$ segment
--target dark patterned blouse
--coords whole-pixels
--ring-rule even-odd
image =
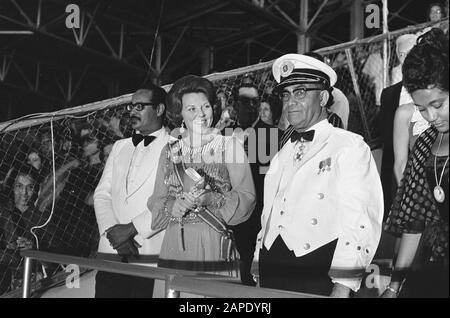
[[[385,231],[401,237],[401,233],[422,233],[419,255],[423,255],[422,260],[443,262],[448,264],[449,238],[449,224],[448,220],[449,198],[449,163],[445,164],[448,156],[436,157],[431,153],[431,148],[437,136],[436,128],[430,128],[418,139],[408,161],[404,176],[397,193],[388,219],[385,225]],[[436,185],[435,168],[435,157],[438,182],[445,165],[445,169],[440,186],[444,189],[445,199],[441,204],[434,199],[433,191]]]

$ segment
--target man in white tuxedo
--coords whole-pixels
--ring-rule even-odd
[[[383,200],[380,179],[370,149],[361,136],[332,126],[327,120],[326,106],[330,89],[336,82],[338,76],[330,67],[314,58],[298,54],[287,54],[276,60],[272,69],[274,77],[278,83],[274,91],[283,100],[283,112],[287,113],[288,122],[296,128],[289,140],[272,160],[265,179],[264,206],[261,218],[262,228],[258,236],[255,258],[259,265],[260,283],[261,287],[281,289],[338,297],[348,297],[351,292],[359,289],[362,276],[373,257],[379,242],[383,212]]]
[[[169,140],[169,135],[163,124],[163,119],[165,115],[165,104],[166,92],[160,87],[150,84],[134,92],[131,103],[126,107],[130,112],[131,125],[134,130],[131,138],[120,140],[115,143],[106,163],[102,177],[95,191],[94,198],[94,204],[100,235],[98,258],[133,263],[156,264],[164,233],[151,231],[151,213],[147,208],[147,201],[153,192],[159,156],[163,148]],[[151,297],[153,292],[154,280],[103,272],[99,272],[96,277],[96,297]]]

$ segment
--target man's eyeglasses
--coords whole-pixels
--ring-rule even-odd
[[[253,98],[244,96],[239,96],[238,99],[239,104],[248,105],[252,107],[258,107],[260,102],[260,99],[256,97]]]
[[[130,110],[136,109],[137,111],[141,111],[143,110],[145,106],[152,106],[155,104],[148,102],[140,102],[136,103],[128,103],[126,107],[127,111],[132,111]]]
[[[311,88],[299,87],[301,88],[294,89],[292,93],[291,93],[288,91],[284,91],[279,94],[280,98],[283,102],[288,102],[290,98],[290,97],[292,94],[295,100],[300,100],[304,98],[305,98],[307,92],[310,91],[319,90],[323,90],[323,88]]]

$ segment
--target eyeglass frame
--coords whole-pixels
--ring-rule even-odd
[[[136,109],[137,111],[141,111],[143,110],[145,106],[155,106],[155,104],[150,102],[138,102],[136,103],[128,103],[126,106],[126,110],[128,111],[132,111],[130,110]]]
[[[248,102],[248,105],[254,108],[258,108],[261,102],[261,101],[260,97],[250,97],[242,95],[238,95],[240,96],[237,96],[237,101],[241,103],[247,104]]]
[[[322,87],[309,88],[303,87],[298,87],[291,92],[284,90],[278,94],[278,95],[282,102],[286,102],[289,101],[290,97],[293,96],[295,100],[301,100],[305,98],[308,91],[319,91],[326,90]],[[303,92],[301,96],[296,96],[297,94],[295,93],[300,91],[304,91]],[[282,96],[286,93],[290,94],[289,95],[286,99]]]

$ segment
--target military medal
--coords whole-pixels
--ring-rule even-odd
[[[302,159],[304,155],[304,151],[305,147],[303,139],[300,142],[299,148],[298,149],[294,156],[294,160],[295,164],[298,164]]]
[[[434,197],[438,203],[443,203],[445,200],[445,193],[442,187],[441,186],[442,179],[444,174],[445,168],[448,162],[449,158],[448,156],[447,158],[442,169],[442,171],[439,180],[438,179],[437,174],[438,176],[437,169],[437,157],[435,154],[434,167],[436,185],[434,188],[433,193]],[[438,148],[438,152],[439,152],[441,144],[443,138],[443,134],[441,134],[441,137]]]
[[[331,158],[327,158],[327,159],[320,162],[319,165],[319,169],[317,173],[317,175],[321,175],[320,174],[325,172],[326,171],[331,171]]]

